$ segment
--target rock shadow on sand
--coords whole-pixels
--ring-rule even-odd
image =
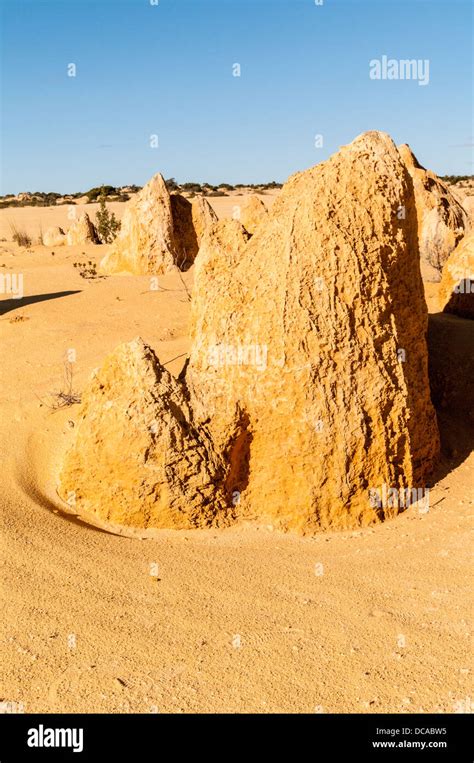
[[[36,303],[60,298],[79,293],[82,291],[80,290],[69,290],[67,291],[59,292],[27,296],[15,299],[13,298],[0,301],[0,316],[16,309],[21,309],[28,305]]]

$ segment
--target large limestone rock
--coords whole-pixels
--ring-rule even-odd
[[[400,154],[412,178],[415,196],[418,221],[418,232],[420,255],[422,263],[422,273],[425,280],[440,281],[443,266],[452,251],[463,236],[468,225],[468,216],[463,208],[444,182],[433,172],[425,169],[419,163],[408,145],[404,144],[399,147]]]
[[[197,254],[204,231],[218,220],[217,215],[204,197],[196,197],[191,202],[179,194],[172,194],[171,199],[171,204],[173,223],[173,235],[178,267],[183,270],[187,269],[194,261]]]
[[[285,185],[267,220],[247,243],[238,228],[218,225],[206,233],[195,265],[192,346],[186,377],[196,421],[209,429],[215,448],[227,462],[226,486],[236,497],[239,516],[264,518],[277,526],[311,531],[320,528],[365,525],[394,514],[406,505],[406,494],[383,501],[389,489],[421,488],[431,470],[439,448],[437,425],[428,385],[426,340],[427,314],[420,271],[415,203],[412,184],[395,145],[387,134],[373,132],[364,134],[321,165],[293,176]],[[398,213],[402,205],[407,210],[403,220]]]
[[[222,480],[222,465],[216,457],[203,428],[199,432],[194,428],[189,407],[181,385],[159,362],[151,349],[140,338],[120,346],[106,358],[101,368],[96,371],[83,394],[78,424],[73,445],[65,457],[60,476],[59,494],[79,511],[95,514],[100,520],[132,527],[167,527],[182,528],[227,524],[229,517],[227,502],[219,485]]]
[[[469,234],[460,242],[445,264],[443,270],[442,278],[439,288],[439,297],[441,310],[466,318],[474,319],[474,234]]]
[[[109,274],[121,272],[144,275],[149,274],[159,275],[174,269],[176,255],[173,236],[173,221],[170,197],[163,178],[158,172],[128,204],[122,219],[120,232],[113,243],[109,252],[102,260],[100,266],[102,271]]]
[[[246,200],[241,210],[240,217],[240,221],[247,231],[252,235],[255,233],[258,228],[268,217],[268,209],[262,200],[256,194],[251,194]]]
[[[66,236],[64,230],[58,226],[52,226],[46,230],[42,237],[43,244],[46,246],[63,246],[66,242]]]
[[[87,213],[83,212],[81,216],[76,220],[70,228],[67,234],[67,244],[71,246],[93,243],[98,245],[100,242],[95,226],[91,221]]]

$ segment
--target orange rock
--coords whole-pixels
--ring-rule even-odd
[[[268,218],[268,209],[262,200],[256,194],[251,194],[247,199],[242,208],[240,216],[240,222],[251,235],[253,235],[261,224]]]
[[[43,244],[46,246],[63,246],[66,242],[66,235],[63,229],[58,226],[52,226],[46,230],[42,237]]]
[[[109,252],[101,261],[100,267],[103,272],[108,274],[122,272],[146,275],[158,275],[174,269],[176,255],[173,237],[173,223],[170,197],[163,178],[158,172],[127,205],[121,224],[121,229]]]
[[[67,234],[66,239],[67,244],[71,246],[89,243],[99,244],[100,243],[98,235],[95,227],[91,221],[88,214],[85,211],[73,224],[70,228]]]
[[[228,462],[227,488],[239,495],[238,514],[267,520],[280,527],[311,531],[321,528],[365,525],[394,514],[404,506],[373,506],[368,490],[420,488],[433,467],[439,448],[437,425],[429,391],[426,342],[427,313],[420,273],[415,205],[412,186],[398,152],[389,135],[373,132],[364,134],[323,164],[289,178],[270,212],[268,221],[246,244],[236,227],[216,226],[206,234],[195,264],[192,346],[186,377],[196,420],[208,426],[215,448]],[[403,220],[398,217],[400,206],[407,210]]]
[[[160,275],[176,268],[187,269],[193,262],[198,250],[203,230],[218,218],[205,199],[195,200],[192,204],[183,197],[176,194],[170,196],[163,177],[158,172],[128,204],[122,220],[120,232],[109,252],[101,261],[100,267],[103,273],[129,273],[141,275]]]
[[[181,384],[162,367],[151,349],[140,338],[120,346],[105,359],[102,367],[95,372],[83,395],[74,443],[66,455],[60,474],[59,494],[79,511],[95,514],[100,520],[131,527],[167,527],[184,528],[226,524],[229,520],[229,512],[221,488],[223,466],[215,455],[202,427],[199,434],[195,429]]]
[[[439,453],[438,431],[428,383],[426,338],[427,314],[420,269],[414,188],[396,147],[385,133],[372,132],[362,135],[324,163],[293,176],[285,185],[266,221],[251,238],[235,219],[218,222],[205,232],[196,261],[192,316],[192,344],[189,362],[179,381],[172,378],[140,340],[120,347],[107,359],[84,394],[79,427],[61,474],[60,495],[74,494],[78,506],[115,522],[142,527],[183,527],[224,524],[239,518],[255,518],[281,528],[309,532],[329,528],[346,528],[374,523],[407,507],[407,491],[421,491]]]
[[[198,197],[190,201],[178,194],[172,194],[171,203],[173,222],[173,235],[178,267],[183,270],[189,268],[195,260],[204,231],[218,220],[217,215],[204,197]]]
[[[464,235],[468,225],[468,215],[445,183],[433,172],[425,169],[419,163],[408,145],[404,144],[398,147],[401,155],[413,182],[418,220],[418,231],[420,254],[422,265],[422,273],[425,280],[440,281],[443,266],[450,254]]]
[[[444,312],[458,315],[464,318],[474,319],[474,234],[471,233],[462,239],[445,264],[443,270],[442,278],[439,288],[439,295],[440,307]]]

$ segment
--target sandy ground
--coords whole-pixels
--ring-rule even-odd
[[[150,278],[117,276],[90,282],[81,278],[72,263],[85,258],[98,262],[106,247],[33,247],[28,251],[6,241],[0,243],[0,273],[23,273],[25,297],[21,302],[0,294],[0,332],[2,344],[0,450],[2,474],[1,513],[4,667],[1,701],[21,703],[26,712],[401,712],[470,710],[472,692],[468,621],[470,617],[468,531],[472,525],[474,457],[443,458],[428,514],[414,506],[394,520],[363,531],[321,534],[311,539],[273,531],[271,527],[250,525],[224,531],[162,531],[145,540],[106,533],[62,512],[53,489],[61,453],[77,413],[77,405],[54,413],[47,407],[50,392],[61,390],[67,350],[77,351],[73,387],[80,391],[93,368],[119,343],[141,335],[174,373],[180,371],[188,345],[189,302],[180,280],[175,275],[160,278],[160,291],[150,291]],[[30,229],[65,223],[66,208],[44,210],[23,208],[0,213],[0,236],[9,238],[9,219],[19,218]],[[230,214],[234,198],[214,200],[219,214]],[[428,304],[436,311],[436,286],[428,285]],[[453,418],[454,436],[464,437]],[[183,277],[192,289],[192,270]]]

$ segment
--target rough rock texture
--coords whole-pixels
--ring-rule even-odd
[[[197,433],[192,424],[190,411],[180,383],[161,365],[151,349],[139,339],[120,346],[106,358],[101,368],[96,371],[83,394],[79,420],[72,448],[66,455],[60,476],[59,494],[66,500],[75,496],[75,509],[95,513],[100,519],[127,526],[183,528],[226,524],[229,512],[222,492],[216,485],[221,479],[222,466],[214,453],[203,428]]]
[[[268,209],[262,200],[256,195],[253,194],[248,197],[241,210],[240,218],[240,222],[251,235],[255,233],[261,223],[265,221],[268,217]]]
[[[162,176],[158,173],[151,179],[128,205],[122,220],[121,229],[109,252],[100,263],[101,270],[107,274],[120,272],[145,275],[158,275],[177,268],[185,270],[192,264],[198,251],[203,231],[218,218],[206,200],[201,198],[197,199],[192,202],[177,194],[170,195]]]
[[[109,252],[102,260],[100,266],[102,271],[108,274],[122,272],[144,275],[148,274],[155,275],[162,274],[174,268],[176,255],[173,234],[173,221],[170,197],[163,178],[158,172],[128,204],[121,223],[121,229]]]
[[[67,244],[71,246],[89,243],[99,244],[100,242],[95,226],[91,221],[87,213],[83,212],[81,216],[73,224],[70,228],[67,234]]]
[[[195,278],[202,279],[203,284],[207,277],[210,282],[221,276],[227,276],[234,265],[238,263],[240,254],[243,250],[250,236],[239,221],[226,218],[217,222],[208,229],[203,237],[198,256],[195,262]],[[198,331],[195,331],[194,341],[199,341]]]
[[[474,234],[469,234],[460,242],[444,265],[441,282],[439,286],[439,299],[441,309],[445,312],[455,314],[465,318],[474,319]]]
[[[46,246],[60,246],[66,244],[66,237],[65,233],[63,229],[57,226],[52,227],[48,228],[42,237],[43,243]]]
[[[418,220],[418,233],[420,254],[422,265],[422,273],[425,280],[440,280],[443,266],[448,257],[463,236],[468,225],[468,217],[464,209],[449,189],[434,172],[424,169],[419,163],[408,145],[399,145],[399,152],[409,172],[413,182]]]
[[[246,244],[242,231],[229,223],[213,227],[205,236],[196,263],[191,356],[185,373],[196,420],[208,426],[216,449],[227,460],[227,488],[238,496],[238,515],[266,519],[277,525],[309,531],[321,528],[365,525],[398,512],[399,508],[370,501],[369,490],[421,487],[432,468],[439,449],[438,431],[428,385],[426,340],[427,314],[420,271],[416,214],[412,183],[395,145],[387,134],[373,132],[364,134],[321,165],[291,177],[270,211],[268,220]],[[404,220],[396,214],[402,205],[407,210]]]
[[[204,231],[218,220],[217,215],[204,197],[197,197],[191,202],[179,194],[172,194],[171,199],[171,204],[173,223],[173,234],[177,263],[180,269],[187,269],[194,261],[197,254]]]

